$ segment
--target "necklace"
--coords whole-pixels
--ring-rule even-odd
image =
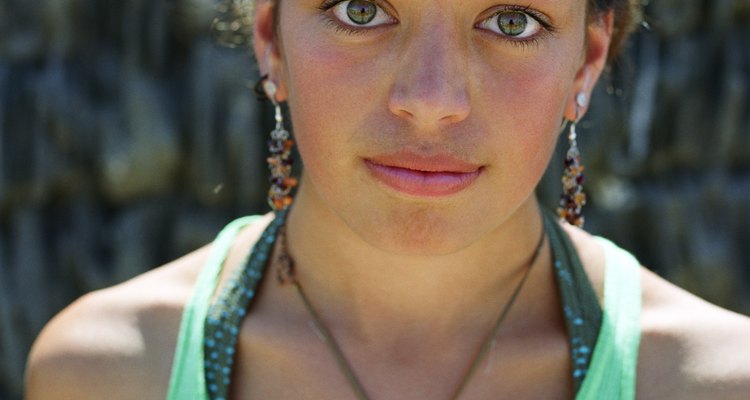
[[[328,346],[338,365],[348,381],[358,400],[369,400],[369,398],[340,347],[307,296],[300,283],[296,278],[294,261],[288,251],[286,236],[286,223],[279,228],[278,239],[280,243],[280,252],[276,259],[278,267],[277,272],[277,279],[280,284],[290,283],[294,285],[312,320],[315,327],[322,336],[324,343]],[[541,253],[547,232],[543,227],[541,236],[531,258],[524,266],[525,271],[523,276],[515,288],[510,298],[505,305],[489,333],[484,339],[471,364],[465,373],[460,383],[449,399],[457,400],[463,392],[480,364],[493,346],[493,340],[496,336],[505,318],[525,283],[533,266]]]

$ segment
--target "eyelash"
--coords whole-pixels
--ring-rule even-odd
[[[495,38],[519,47],[524,48],[534,45],[539,45],[541,39],[556,32],[556,28],[549,23],[543,15],[537,11],[532,9],[528,6],[524,7],[518,6],[505,6],[493,14],[482,22],[495,17],[504,12],[513,11],[521,12],[535,19],[542,27],[542,31],[536,35],[532,37],[521,39],[513,39],[509,37],[495,34],[490,32]],[[333,28],[337,33],[341,33],[353,36],[358,36],[363,35],[378,28],[356,28],[339,22],[334,18],[328,15],[328,11],[340,3],[347,0],[326,0],[318,7],[322,12],[321,14],[326,24]],[[374,2],[379,6],[379,2]]]
[[[372,30],[378,29],[376,28],[357,28],[338,22],[335,17],[328,16],[328,11],[340,3],[341,3],[347,0],[325,0],[318,8],[322,11],[321,16],[326,24],[333,28],[338,33],[343,33],[352,36],[360,36],[365,34]],[[373,2],[378,6],[380,6],[380,2]]]
[[[333,18],[323,13],[324,22],[331,27],[338,33],[343,33],[352,36],[359,36],[363,35],[367,33],[374,28],[355,28],[338,22]]]
[[[528,6],[524,7],[520,6],[504,6],[504,7],[496,11],[489,17],[483,20],[483,22],[496,17],[502,13],[512,11],[521,12],[529,16],[534,19],[540,24],[542,28],[539,33],[532,37],[520,39],[514,39],[511,37],[498,35],[494,33],[489,33],[494,37],[517,47],[526,48],[533,45],[537,47],[540,43],[540,40],[554,34],[557,30],[546,18],[544,15]]]

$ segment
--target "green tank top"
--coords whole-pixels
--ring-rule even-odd
[[[605,250],[606,259],[604,297],[604,311],[599,306],[598,300],[567,236],[549,213],[545,213],[545,227],[553,249],[554,266],[569,339],[576,399],[589,400],[606,398],[612,400],[635,398],[635,376],[640,336],[640,317],[641,301],[639,264],[634,257],[605,239],[596,238]],[[238,330],[263,275],[278,230],[286,215],[281,212],[268,226],[247,257],[243,267],[238,269],[214,304],[209,304],[218,283],[223,263],[240,229],[259,220],[258,216],[243,217],[229,224],[214,241],[208,260],[198,276],[191,298],[184,309],[173,364],[167,400],[227,400]]]

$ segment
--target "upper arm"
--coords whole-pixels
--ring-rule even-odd
[[[77,380],[81,375],[80,370],[88,363],[81,357],[76,357],[71,354],[66,356],[62,351],[54,348],[53,340],[44,332],[35,342],[27,363],[25,375],[25,399],[32,400],[59,399],[64,400],[71,399],[86,399],[85,393],[81,390],[84,379]],[[56,334],[56,332],[46,330],[50,334]]]
[[[96,370],[105,372],[112,369],[102,357],[98,357],[94,354],[78,353],[74,351],[61,351],[54,349],[50,351],[36,351],[30,356],[26,372],[26,381],[25,394],[27,400],[37,400],[58,399],[63,400],[108,398],[108,394],[103,387],[103,383],[110,380],[104,373],[97,375]],[[41,339],[43,345],[47,339]]]
[[[686,339],[686,354],[685,365],[681,366],[684,392],[683,399],[692,399],[717,398],[728,400],[744,400],[750,398],[750,319],[731,314],[722,309],[716,316],[696,321],[698,325],[704,326],[695,330],[692,336]]]
[[[638,398],[681,399],[703,399],[707,398],[738,399],[750,399],[750,318],[728,311],[705,301],[649,273],[644,281],[644,297],[642,319],[642,334],[638,370]]]
[[[138,362],[142,357],[142,343],[130,320],[111,308],[106,294],[93,293],[83,297],[65,309],[48,323],[35,341],[28,359],[25,378],[26,400],[62,399],[100,399],[137,398],[126,393],[137,387],[140,380]]]
[[[25,391],[27,400],[66,399],[84,400],[89,399],[157,399],[165,397],[168,387],[175,347],[183,310],[192,290],[193,283],[207,254],[207,247],[176,261],[138,276],[116,286],[90,293],[80,298],[57,315],[47,324],[36,339],[28,358],[25,377]]]
[[[690,344],[695,354],[689,369],[691,381],[696,385],[703,388],[705,394],[715,398],[744,400],[750,398],[750,318],[717,308],[714,314],[700,323],[703,327],[698,329]]]

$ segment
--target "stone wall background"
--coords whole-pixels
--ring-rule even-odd
[[[249,87],[257,74],[247,51],[217,46],[207,29],[216,15],[215,0],[0,0],[0,399],[20,399],[26,355],[34,338],[49,318],[83,293],[120,282],[190,251],[211,240],[223,225],[238,215],[265,212],[265,135],[269,130],[271,111],[257,103]],[[582,123],[580,144],[588,170],[590,205],[587,209],[587,230],[606,236],[635,253],[643,263],[674,282],[715,303],[746,314],[750,313],[750,8],[748,0],[656,0],[646,6],[649,29],[640,29],[620,61],[597,89],[590,114]],[[554,207],[559,189],[561,147],[538,191],[546,204]]]

